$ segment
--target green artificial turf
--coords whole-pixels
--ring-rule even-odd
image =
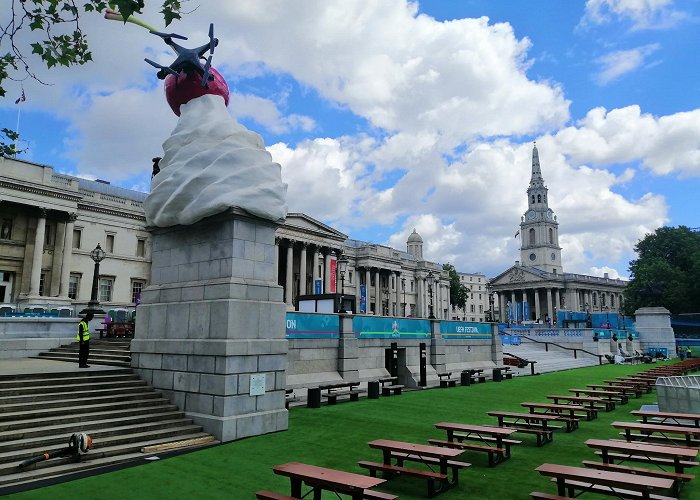
[[[568,388],[583,388],[587,384],[647,369],[650,365],[605,365],[462,387],[406,392],[402,395],[322,407],[318,409],[292,408],[289,415],[289,431],[251,438],[143,465],[18,494],[8,497],[14,499],[108,499],[159,498],[176,499],[209,498],[250,499],[256,490],[269,489],[283,493],[289,493],[289,479],[272,474],[273,465],[296,461],[365,474],[355,463],[360,460],[381,461],[381,453],[368,447],[367,442],[380,438],[426,443],[428,438],[444,438],[445,434],[432,426],[440,420],[476,424],[496,424],[496,419],[485,414],[492,410],[528,412],[519,403],[526,401],[546,401],[546,394],[568,394]],[[438,496],[443,499],[527,499],[531,491],[556,492],[554,484],[533,470],[544,462],[579,466],[582,460],[600,460],[584,443],[589,438],[618,438],[617,431],[608,424],[616,420],[635,421],[628,411],[656,402],[653,392],[608,412],[599,412],[597,420],[580,422],[579,429],[571,433],[556,430],[553,442],[536,448],[534,436],[516,433],[512,438],[524,440],[522,445],[513,446],[511,459],[490,469],[487,465],[487,454],[466,451],[459,459],[473,463],[472,467],[461,471],[459,486]],[[426,481],[402,477],[391,480],[377,489],[398,495],[400,499],[427,498]],[[681,494],[682,499],[700,498],[700,484],[696,480],[686,484]],[[324,494],[324,499],[338,498],[331,494]],[[597,498],[588,493],[584,498]]]

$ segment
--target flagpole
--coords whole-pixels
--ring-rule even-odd
[[[19,135],[19,128],[21,111],[23,101],[22,100],[19,104],[18,110],[16,127],[15,132]],[[14,158],[16,158],[18,150],[18,145],[19,137],[18,135],[15,141],[15,145],[14,143],[15,149]]]

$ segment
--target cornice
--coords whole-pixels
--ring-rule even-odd
[[[77,208],[82,211],[98,213],[119,217],[127,218],[140,221],[145,224],[146,220],[145,215],[141,215],[136,213],[131,213],[124,210],[120,210],[102,206],[79,203]]]
[[[48,197],[66,200],[77,203],[82,200],[83,196],[73,192],[57,189],[52,189],[32,184],[21,183],[15,180],[9,180],[6,178],[0,178],[0,187]]]

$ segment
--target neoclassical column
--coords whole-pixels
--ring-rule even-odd
[[[506,322],[508,321],[506,308],[506,301],[507,303],[505,292],[500,292],[502,293],[498,293],[499,305],[499,317],[501,321],[502,322]]]
[[[516,307],[515,294],[515,290],[510,290],[510,307],[509,309],[513,311],[513,312],[512,316],[514,321],[517,321],[516,311],[517,311]],[[510,320],[510,315],[509,313],[508,320]]]
[[[535,289],[534,291],[535,305],[535,312],[536,320],[541,320],[541,310],[539,293],[539,289]]]
[[[558,311],[561,307],[561,303],[560,298],[561,300],[560,294],[560,290],[561,289],[557,288],[555,290],[555,309]]]
[[[360,278],[361,268],[357,267],[355,269],[356,282],[355,283],[355,308],[353,312],[357,315],[360,311],[361,295],[361,280]]]
[[[380,270],[376,267],[375,274],[375,315],[382,316],[381,304],[380,281]]]
[[[30,283],[30,287],[29,296],[39,296],[43,250],[45,235],[45,228],[47,213],[48,212],[46,208],[40,208],[35,236]]]
[[[274,262],[273,267],[273,279],[276,284],[279,284],[279,260],[280,244],[281,238],[275,236],[275,245],[273,255]]]
[[[548,312],[548,316],[552,321],[553,319],[553,314],[552,293],[552,289],[547,287],[546,291],[547,303]]]
[[[392,276],[395,286],[395,295],[394,293],[396,307],[395,310],[395,316],[399,317],[403,315],[403,313],[401,310],[400,281],[400,273],[393,271]]]
[[[293,293],[293,252],[294,240],[288,240],[286,267],[285,292],[285,302],[289,309],[292,305]]]
[[[304,295],[308,294],[307,285],[307,250],[308,242],[302,242],[301,254],[300,259],[300,295]]]
[[[72,237],[74,229],[74,224],[77,217],[77,213],[70,213],[64,227],[64,240],[62,260],[60,281],[59,296],[61,298],[67,299],[68,297],[70,274],[70,270],[72,257]]]
[[[324,288],[323,293],[331,293],[331,257],[333,253],[332,249],[328,248],[325,254],[324,269]]]
[[[369,267],[365,269],[365,313],[369,313],[371,310],[370,303],[371,305],[371,277],[370,273],[371,271]]]
[[[525,321],[531,319],[528,317],[527,319],[525,316],[525,303],[527,303],[528,299],[527,294],[527,290],[523,288],[522,293],[522,299],[523,303],[522,308],[522,320]]]

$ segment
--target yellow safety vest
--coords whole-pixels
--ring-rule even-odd
[[[90,339],[88,322],[82,321],[79,324],[78,334],[76,335],[76,339],[81,342],[81,334],[82,336],[82,341],[87,341]]]

